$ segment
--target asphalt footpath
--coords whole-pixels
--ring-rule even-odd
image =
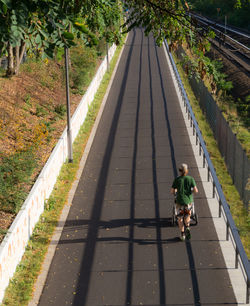
[[[66,221],[52,261],[38,305],[80,305],[84,306],[113,305],[220,305],[224,304],[237,305],[204,192],[196,163],[163,48],[157,47],[152,37],[145,37],[141,28],[130,32],[99,124]],[[179,239],[179,231],[177,226],[171,226],[173,197],[170,193],[171,183],[178,173],[178,165],[184,162],[189,165],[189,174],[195,178],[200,193],[195,198],[195,205],[199,220],[198,225],[191,227],[192,239],[183,243]]]

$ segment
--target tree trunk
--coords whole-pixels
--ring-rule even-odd
[[[6,74],[7,76],[11,76],[15,74],[14,67],[14,60],[13,47],[8,43],[7,51],[8,53],[8,64]]]
[[[20,50],[20,46],[16,46],[14,49],[15,52],[14,55],[15,53],[14,64],[15,75],[17,75],[19,71],[20,62],[19,55]]]
[[[26,45],[24,41],[21,42],[20,58],[20,63],[21,63],[24,56],[25,50]]]
[[[8,64],[6,74],[8,76],[18,75],[20,66],[21,63],[24,55],[25,49],[25,43],[26,42],[22,41],[20,46],[16,46],[14,49],[9,43],[7,48],[8,56]]]
[[[25,43],[23,40],[21,43],[21,46],[17,46],[15,51],[16,51],[15,56],[15,74],[18,75],[20,67],[20,65],[22,61],[24,55],[25,49]]]

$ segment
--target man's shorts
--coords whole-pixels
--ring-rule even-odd
[[[192,205],[193,204],[184,205],[176,204],[176,207],[177,217],[183,217],[185,215],[191,215]]]

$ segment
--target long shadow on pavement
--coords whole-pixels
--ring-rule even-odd
[[[158,50],[156,45],[155,43],[155,48],[157,63],[160,78],[160,82],[163,96],[165,115],[167,125],[169,140],[171,151],[171,155],[172,163],[173,167],[174,177],[178,176],[176,159],[175,156],[173,141],[173,137],[168,113],[167,101],[165,92],[163,82],[162,72],[159,59]],[[186,246],[188,257],[193,288],[194,305],[200,305],[200,295],[199,290],[198,281],[196,273],[194,258],[193,254],[192,247],[189,241],[186,241]],[[152,104],[153,106],[153,102],[152,100]]]
[[[119,96],[117,100],[118,102],[115,111],[107,143],[97,187],[95,196],[94,205],[91,216],[91,222],[89,226],[86,242],[86,246],[82,262],[81,270],[82,272],[78,282],[77,294],[74,300],[73,305],[86,305],[86,301],[88,292],[88,288],[89,284],[94,257],[94,254],[97,240],[97,236],[99,227],[98,226],[101,214],[105,190],[105,182],[107,181],[108,171],[114,144],[115,134],[117,127],[121,110],[124,94],[127,81],[133,46],[135,39],[136,33],[134,30],[132,41],[129,52],[124,75],[123,78],[122,85]]]

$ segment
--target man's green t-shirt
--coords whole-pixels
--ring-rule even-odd
[[[196,183],[193,177],[189,176],[178,176],[174,181],[172,185],[172,188],[177,189],[177,195],[176,202],[181,205],[187,205],[193,202],[192,189],[190,188],[194,188],[196,185]]]

